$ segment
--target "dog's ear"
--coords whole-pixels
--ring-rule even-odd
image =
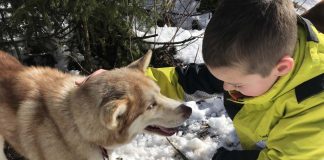
[[[138,69],[143,72],[145,72],[146,69],[149,65],[151,60],[152,54],[152,50],[148,50],[148,51],[144,56],[128,65],[127,67],[130,68]]]
[[[92,77],[96,76],[106,71],[107,70],[101,69],[98,70],[88,76],[87,77],[76,80],[75,83],[77,86],[81,86],[82,85]]]
[[[102,110],[100,114],[100,118],[103,124],[109,129],[114,129],[119,126],[118,125],[120,122],[120,117],[124,115],[127,109],[127,105],[128,101],[125,99],[121,100],[115,100],[103,106]]]

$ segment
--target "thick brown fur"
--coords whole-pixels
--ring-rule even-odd
[[[314,25],[317,29],[319,31],[323,33],[324,33],[324,0],[322,0],[313,7],[304,13],[303,12],[302,17],[309,19]]]
[[[191,109],[178,102],[163,96],[159,93],[159,87],[149,78],[144,76],[144,71],[148,64],[152,53],[150,53],[126,67],[103,72],[86,80],[81,86],[75,85],[75,81],[85,77],[60,72],[59,70],[43,67],[26,67],[20,64],[15,58],[0,50],[0,138],[4,138],[16,151],[25,157],[32,160],[92,160],[104,159],[101,150],[103,147],[109,150],[121,145],[129,142],[139,133],[143,132],[148,126],[152,125],[165,128],[172,128],[180,125],[191,115]],[[169,133],[158,132],[163,135],[171,134]]]

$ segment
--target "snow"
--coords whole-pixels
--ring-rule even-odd
[[[116,159],[120,158],[130,160],[168,160],[183,159],[177,151],[178,149],[186,158],[191,159],[207,160],[211,159],[217,148],[224,146],[229,149],[238,149],[240,148],[238,140],[233,127],[232,121],[226,115],[223,105],[222,95],[216,97],[197,102],[190,101],[185,103],[193,109],[191,117],[183,125],[178,133],[170,137],[164,137],[156,135],[144,134],[138,135],[131,143],[116,149],[112,154],[112,159]]]
[[[185,122],[178,133],[170,137],[164,137],[156,135],[144,134],[138,135],[131,143],[120,147],[113,151],[111,159],[142,160],[177,160],[183,159],[179,152],[181,152],[188,160],[210,160],[219,147],[224,147],[231,150],[241,148],[231,120],[227,115],[224,109],[222,97],[221,95],[216,97],[197,102],[191,101],[186,103],[186,105],[190,106],[193,110],[191,117]],[[181,45],[176,45],[177,53],[174,57],[186,63],[203,63],[201,54],[203,33],[206,26],[212,15],[206,14],[188,18],[178,25],[179,27],[157,27],[151,28],[147,35],[152,35],[157,34],[159,35],[145,40],[152,42],[178,42],[186,40],[193,37],[197,37],[194,41],[188,42]],[[181,5],[179,0],[174,10],[180,13],[187,13],[193,11],[196,5],[196,1],[188,6],[186,11],[182,7],[186,7],[189,1],[183,2]],[[321,0],[294,0],[306,9],[310,8]],[[194,19],[198,20],[202,26],[202,30],[189,30],[191,23]],[[136,30],[138,36],[144,36],[143,32]],[[156,45],[150,46],[157,48],[162,46]],[[303,11],[297,11],[300,15]]]
[[[179,59],[185,63],[193,63],[191,62],[199,63],[203,63],[202,55],[201,54],[202,42],[202,38],[204,31],[205,30],[186,30],[182,28],[164,26],[164,27],[151,28],[148,33],[148,35],[154,35],[156,32],[158,35],[157,37],[153,37],[146,39],[146,41],[153,42],[166,42],[164,43],[173,42],[178,42],[187,40],[190,38],[197,37],[196,39],[180,45],[176,45],[176,48],[178,52],[175,56],[175,58]],[[140,31],[136,31],[138,37],[139,36],[144,36],[145,33]],[[153,45],[150,47],[154,48],[158,48],[162,46],[163,45]]]

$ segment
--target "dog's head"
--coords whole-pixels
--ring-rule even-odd
[[[160,94],[160,89],[154,81],[144,75],[144,73],[149,64],[152,54],[150,50],[145,56],[134,62],[126,67],[103,72],[86,80],[77,90],[73,97],[73,101],[77,101],[73,105],[72,109],[76,123],[81,134],[84,138],[104,146],[113,146],[123,144],[128,142],[138,134],[145,131],[165,136],[171,136],[177,131],[176,127],[180,126],[191,114],[191,109],[177,101],[168,98]]]

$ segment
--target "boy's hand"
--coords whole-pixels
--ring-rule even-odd
[[[78,86],[80,86],[86,82],[89,78],[99,74],[107,70],[101,69],[100,69],[94,72],[90,75],[85,78],[80,79],[75,81],[75,84]]]

